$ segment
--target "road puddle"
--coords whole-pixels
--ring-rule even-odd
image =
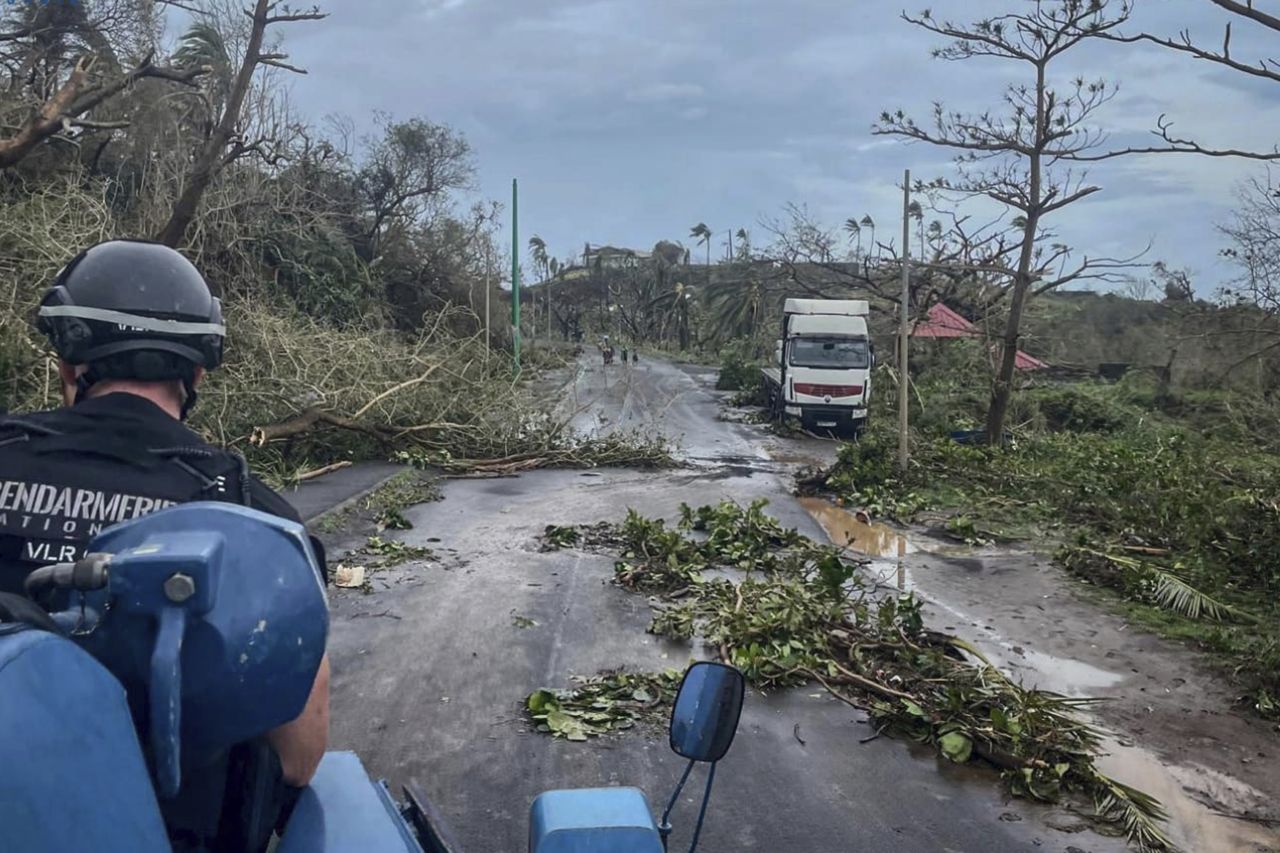
[[[884,524],[871,521],[818,497],[801,497],[798,501],[814,519],[821,525],[831,541],[838,546],[850,548],[873,558],[892,558],[917,552],[917,548],[911,543],[906,535]]]
[[[1217,809],[1243,815],[1266,803],[1260,792],[1226,775],[1201,767],[1168,766],[1148,751],[1106,738],[1102,748],[1108,754],[1098,759],[1099,770],[1117,780],[1151,794],[1161,802],[1169,815],[1168,831],[1179,848],[1187,853],[1280,853],[1280,830],[1216,813]],[[821,526],[833,544],[849,548],[873,558],[872,570],[882,570],[885,582],[896,569],[899,588],[906,588],[908,578],[906,555],[920,553],[954,558],[974,551],[963,547],[925,548],[914,542],[904,533],[816,497],[802,497],[798,501]],[[1072,659],[1057,657],[1012,643],[990,628],[979,630],[976,644],[998,668],[1016,676],[1024,684],[1074,697],[1091,697],[1122,682],[1125,676]],[[942,602],[935,602],[962,622],[981,623]],[[1203,800],[1218,804],[1214,810],[1187,793],[1195,790]]]
[[[1118,781],[1148,793],[1160,801],[1169,816],[1168,833],[1181,850],[1230,853],[1273,853],[1280,850],[1280,832],[1255,823],[1218,814],[1188,794],[1188,788],[1219,804],[1221,811],[1236,813],[1245,812],[1266,801],[1260,792],[1234,779],[1206,768],[1188,768],[1166,765],[1153,754],[1140,748],[1123,745],[1108,737],[1101,748],[1108,754],[1097,759],[1098,770]]]

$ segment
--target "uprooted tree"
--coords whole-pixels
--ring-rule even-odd
[[[931,187],[962,198],[985,197],[1017,213],[1012,224],[1020,234],[1016,260],[1009,268],[1007,320],[986,423],[988,441],[1001,440],[1011,395],[1023,312],[1028,298],[1076,280],[1106,276],[1128,264],[1131,259],[1088,258],[1073,262],[1071,248],[1055,240],[1044,224],[1053,214],[1100,191],[1074,163],[1105,143],[1105,135],[1096,128],[1095,113],[1111,99],[1115,89],[1104,81],[1077,78],[1058,88],[1049,79],[1056,62],[1073,49],[1122,25],[1131,16],[1132,0],[1044,0],[1029,11],[988,17],[966,25],[936,19],[929,12],[903,16],[909,23],[952,40],[948,45],[934,50],[934,57],[950,61],[992,58],[1015,64],[1030,78],[1007,86],[997,108],[972,115],[951,111],[936,103],[930,126],[918,124],[902,110],[883,113],[873,132],[898,136],[956,150],[957,178],[936,180]]]

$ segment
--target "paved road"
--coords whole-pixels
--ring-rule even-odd
[[[544,788],[627,784],[642,787],[654,804],[665,801],[682,768],[661,734],[630,733],[584,744],[556,741],[529,731],[520,716],[520,699],[538,686],[563,686],[571,673],[586,674],[621,665],[651,668],[682,666],[701,651],[646,635],[648,602],[611,584],[611,558],[574,552],[539,553],[534,539],[546,524],[618,520],[630,507],[649,515],[674,516],[679,504],[768,497],[776,516],[816,538],[824,534],[787,491],[792,456],[829,456],[829,444],[788,442],[791,457],[761,439],[759,430],[720,420],[708,371],[647,360],[628,368],[585,362],[566,397],[582,430],[656,426],[682,441],[695,467],[670,472],[536,471],[515,478],[449,481],[444,500],[406,511],[414,526],[402,539],[434,548],[438,559],[376,575],[374,593],[344,592],[333,597],[333,739],[337,747],[359,750],[372,770],[396,783],[417,779],[446,814],[468,853],[524,850],[529,802]],[[1084,832],[1061,833],[1046,824],[1079,825],[1064,813],[1006,800],[993,773],[940,763],[930,751],[885,737],[862,743],[872,732],[863,715],[818,690],[800,689],[769,695],[750,692],[737,741],[721,766],[700,849],[707,851],[1042,851],[1103,853],[1125,849],[1120,842]],[[687,844],[700,784],[677,813],[673,850]],[[534,627],[517,627],[515,615],[536,621]]]

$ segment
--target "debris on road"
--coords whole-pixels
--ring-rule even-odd
[[[859,574],[863,564],[837,547],[813,542],[764,513],[765,500],[744,507],[732,502],[695,509],[682,505],[676,526],[632,512],[611,531],[578,528],[582,544],[611,544],[620,552],[614,575],[620,586],[652,595],[655,611],[649,632],[677,641],[698,638],[760,688],[777,688],[817,682],[842,701],[868,711],[881,728],[933,746],[948,759],[960,764],[979,758],[999,768],[1013,794],[1048,802],[1079,793],[1091,799],[1098,820],[1121,827],[1139,850],[1168,850],[1172,846],[1162,827],[1166,812],[1154,798],[1103,775],[1095,765],[1103,734],[1075,713],[1092,702],[1026,688],[1003,673],[967,642],[926,628],[914,595],[879,595]],[[618,676],[606,674],[587,691],[539,691],[528,698],[528,710],[553,733],[578,740],[616,728]],[[741,577],[723,577],[725,570],[741,571]],[[629,708],[622,718],[634,720]]]
[[[341,588],[359,588],[365,585],[365,567],[360,565],[353,565],[339,564],[333,572],[334,586]]]
[[[522,434],[523,446],[533,448],[494,457],[456,457],[446,449],[429,449],[415,448],[395,453],[396,460],[418,467],[438,468],[454,474],[511,474],[542,468],[577,468],[622,467],[649,469],[676,467],[677,463],[671,445],[662,437],[638,433],[614,432],[598,437],[582,437],[571,432],[562,424],[549,422],[528,429],[536,438]]]
[[[682,679],[682,673],[674,670],[658,673],[632,673],[619,670],[590,677],[575,677],[577,686],[566,690],[538,689],[525,699],[525,709],[538,731],[575,741],[586,741],[588,737],[631,728],[642,720],[658,723],[669,708]]]
[[[874,515],[910,521],[926,509],[941,513],[948,534],[975,544],[1034,533],[1038,539],[1066,543],[1057,551],[1056,562],[1093,584],[1117,591],[1133,617],[1165,634],[1192,641],[1213,654],[1262,718],[1280,718],[1280,598],[1280,504],[1274,497],[1280,487],[1280,455],[1258,452],[1177,426],[1154,423],[1103,432],[1029,433],[1008,446],[965,446],[944,436],[915,443],[910,471],[902,474],[896,463],[896,436],[881,426],[873,427],[860,441],[844,445],[834,466],[801,472],[796,483],[802,494],[823,493],[869,509]]]

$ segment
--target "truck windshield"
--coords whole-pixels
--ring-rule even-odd
[[[790,365],[795,366],[836,369],[866,369],[869,365],[869,342],[865,339],[833,338],[796,338],[791,341]]]

